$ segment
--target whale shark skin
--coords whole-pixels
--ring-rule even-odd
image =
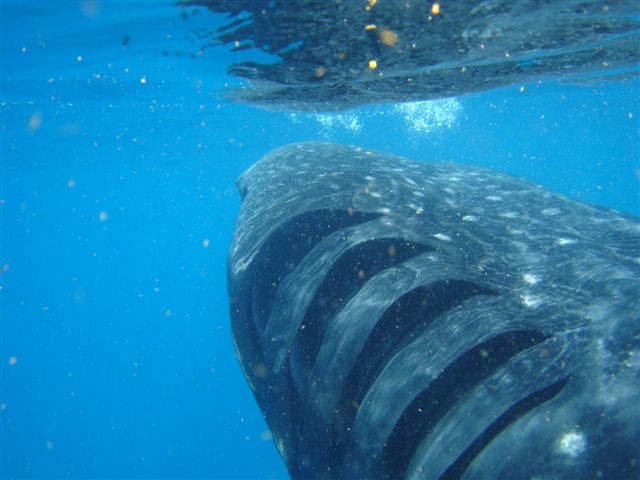
[[[233,337],[240,364],[274,437],[274,441],[293,478],[396,478],[419,479],[476,478],[640,478],[640,228],[637,218],[568,199],[541,187],[493,171],[462,165],[413,161],[352,146],[305,142],[283,147],[266,155],[237,180],[242,203],[229,255],[228,280]]]

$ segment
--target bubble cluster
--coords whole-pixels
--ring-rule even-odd
[[[389,106],[379,106],[346,113],[292,113],[287,115],[292,124],[316,123],[319,127],[319,135],[325,138],[329,138],[338,133],[344,133],[356,135],[364,131],[368,132],[375,129],[375,123],[382,119],[388,124],[403,126],[410,135],[425,135],[438,130],[454,128],[463,109],[459,101],[452,97],[447,99],[402,103]]]
[[[351,133],[358,134],[362,129],[362,124],[359,115],[350,113],[348,114],[315,114],[311,116],[320,124],[321,128],[320,134],[326,136],[335,129],[346,130]]]
[[[456,98],[447,98],[438,100],[403,103],[395,105],[393,108],[394,113],[402,116],[408,129],[413,132],[420,133],[428,133],[436,129],[443,128],[452,128],[455,124],[462,110],[462,106]]]

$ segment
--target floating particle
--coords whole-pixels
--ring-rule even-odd
[[[69,179],[67,182],[67,187],[70,188],[70,189],[75,187],[76,183],[74,179]]]
[[[383,29],[380,33],[379,37],[382,42],[383,43],[388,46],[394,46],[397,42],[399,38],[398,34],[397,34],[393,31],[389,29]]]
[[[98,16],[101,12],[102,8],[101,2],[97,0],[85,0],[80,3],[80,9],[82,14],[88,17],[94,17]]]
[[[17,360],[18,361],[16,356],[10,356],[8,360],[8,364],[11,366],[13,366],[17,364]]]
[[[27,126],[27,131],[32,133],[38,130],[40,127],[42,123],[42,114],[39,112],[34,112],[36,113],[32,114],[28,121]]]
[[[208,248],[210,245],[210,240],[208,239],[204,239],[202,244],[204,248]]]
[[[372,59],[373,60],[369,60],[368,65],[369,68],[373,70],[377,68],[377,61]]]
[[[431,14],[433,15],[437,15],[441,13],[441,8],[439,3],[433,3],[431,7]]]
[[[267,376],[268,370],[264,363],[258,362],[260,363],[255,364],[254,369],[254,373],[256,377],[260,378],[264,378]]]
[[[105,211],[101,211],[99,214],[99,220],[102,221],[106,221],[108,218],[108,213]]]

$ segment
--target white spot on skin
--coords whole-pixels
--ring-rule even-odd
[[[473,215],[466,215],[462,217],[462,220],[468,222],[477,222],[479,218]]]
[[[566,433],[560,437],[557,443],[557,453],[573,458],[577,458],[586,451],[587,441],[584,433],[572,431]]]
[[[534,285],[538,283],[540,278],[536,275],[527,273],[523,275],[523,281],[528,284],[530,285]]]
[[[440,233],[439,233],[432,235],[436,238],[443,241],[452,241],[452,239],[448,236],[444,234]]]
[[[521,303],[526,307],[530,308],[534,308],[540,305],[542,302],[540,298],[536,296],[527,293],[520,295],[521,301]]]
[[[486,200],[491,201],[497,202],[502,201],[502,197],[493,195],[492,195],[485,197]]]
[[[560,238],[555,241],[555,243],[556,245],[563,246],[569,245],[575,243],[575,240],[563,238]]]
[[[555,208],[548,208],[541,211],[541,212],[543,215],[552,216],[560,214],[561,212],[559,209]]]
[[[277,436],[275,436],[274,435],[275,439],[276,446],[281,456],[285,459],[287,459],[287,452],[283,441],[281,437]]]
[[[380,198],[383,196],[380,193],[376,192],[369,192],[369,195],[374,198]]]

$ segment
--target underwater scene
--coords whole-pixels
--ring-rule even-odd
[[[421,0],[0,0],[0,479],[477,479],[640,478],[640,6],[636,0],[483,0],[442,2]]]

